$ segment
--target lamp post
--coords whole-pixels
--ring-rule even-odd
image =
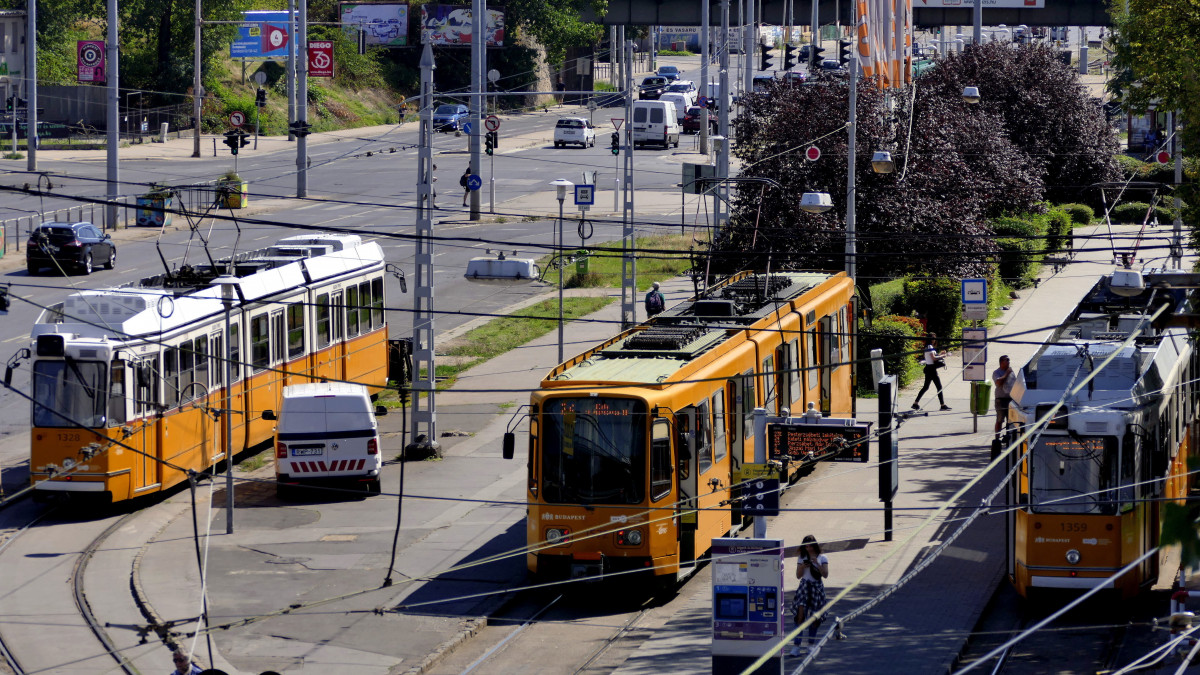
[[[213,284],[222,287],[222,297],[225,314],[225,330],[222,342],[224,347],[224,375],[223,382],[225,390],[223,410],[225,445],[225,458],[227,463],[226,484],[226,509],[227,513],[226,534],[234,534],[234,505],[232,425],[233,403],[232,393],[233,385],[233,370],[231,336],[231,316],[235,293],[241,298],[240,279],[230,275],[225,275],[214,280]]]
[[[565,249],[563,242],[564,203],[568,188],[573,187],[574,183],[565,179],[557,179],[549,184],[556,187],[559,212],[557,227],[557,239],[556,248],[559,260],[558,273],[558,363],[562,363],[564,359],[564,326],[563,303],[563,277],[565,273],[565,268],[563,264],[563,253]]]

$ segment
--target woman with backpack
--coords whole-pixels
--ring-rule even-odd
[[[936,370],[945,366],[945,359],[948,354],[947,351],[938,352],[936,348],[937,342],[937,337],[935,333],[929,333],[923,355],[920,360],[923,366],[924,383],[912,405],[912,410],[920,410],[920,405],[919,401],[932,384],[935,388],[940,404],[940,411],[949,411],[952,409],[944,402],[943,387]]]
[[[460,178],[460,185],[464,190],[463,205],[464,207],[468,206],[468,201],[470,194],[469,180],[471,175],[471,169],[469,165]]]

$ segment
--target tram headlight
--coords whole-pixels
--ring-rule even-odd
[[[618,546],[626,546],[635,547],[640,546],[643,542],[643,535],[641,529],[632,528],[630,529],[624,529],[616,531],[616,542]]]
[[[1078,550],[1072,549],[1066,552],[1066,559],[1069,564],[1074,565],[1078,564],[1080,562],[1081,556]]]
[[[550,545],[558,545],[566,543],[569,536],[569,529],[563,528],[550,528],[545,531],[545,541]]]

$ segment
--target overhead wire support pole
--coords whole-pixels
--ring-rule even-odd
[[[307,122],[307,94],[308,90],[307,75],[308,66],[307,51],[307,0],[300,0],[297,33],[289,39],[289,44],[295,44],[294,51],[297,55],[294,65],[297,72],[298,89],[296,97],[296,108],[298,125],[304,132],[298,137],[297,148],[297,198],[307,198],[307,137],[308,133]]]
[[[201,0],[195,0],[194,11],[194,43],[193,66],[193,152],[192,157],[197,158],[201,157],[201,107],[203,94],[201,80],[201,45],[202,13]]]
[[[722,179],[729,178],[729,162],[730,110],[732,97],[730,92],[729,61],[729,22],[730,0],[721,0],[721,43],[719,62],[719,76],[718,131],[722,139],[717,149],[716,177]],[[715,226],[717,233],[727,220],[726,201],[722,199],[721,190],[727,190],[727,186],[723,184],[714,191],[713,210]]]
[[[856,216],[855,212],[856,166],[856,127],[857,87],[859,74],[857,54],[851,59],[848,97],[848,120],[847,124],[848,136],[847,169],[846,222],[846,241],[845,246],[846,258],[845,267],[848,277],[853,281],[856,277]]]
[[[632,42],[622,42],[624,71],[625,111],[626,121],[623,126],[625,143],[624,152],[624,196],[622,222],[622,240],[623,246],[622,269],[622,304],[621,308],[622,328],[627,329],[637,324],[637,315],[636,248],[634,221],[634,193],[633,120]]]
[[[420,75],[421,79],[418,146],[418,203],[414,262],[416,277],[414,296],[413,320],[412,425],[414,442],[423,435],[431,444],[436,438],[435,373],[434,347],[433,214],[432,110],[433,106],[433,72],[436,67],[431,46],[426,40],[420,61]]]
[[[288,0],[288,26],[290,32],[287,43],[286,82],[288,101],[288,116],[289,128],[288,141],[294,141],[296,137],[291,133],[292,123],[298,120],[296,113],[296,96],[295,67],[296,59],[295,36],[296,29],[295,14],[295,0]]]
[[[108,204],[106,208],[105,230],[115,229],[117,217],[117,200],[120,188],[118,157],[119,145],[119,107],[120,103],[119,84],[119,43],[118,39],[119,19],[117,0],[107,0],[107,45],[106,49],[107,105],[106,117],[107,193]],[[16,126],[14,117],[14,131]]]
[[[470,173],[474,175],[481,175],[481,158],[482,114],[484,71],[483,59],[485,51],[486,9],[486,0],[472,0],[471,75],[470,79],[472,92],[469,102],[470,109],[469,116],[471,127],[468,137]],[[481,197],[480,190],[469,190],[469,220],[476,221],[480,219],[480,205]]]
[[[37,122],[37,95],[38,91],[36,62],[37,56],[37,25],[36,0],[27,0],[27,11],[26,48],[26,67],[27,77],[26,81],[27,117],[27,170],[36,172],[37,168],[38,127]]]
[[[701,64],[701,81],[699,95],[707,99],[711,97],[709,82],[709,69],[711,34],[710,17],[710,0],[701,0],[701,19],[700,46],[702,59]],[[707,119],[707,110],[702,110],[703,121],[700,126],[699,133],[699,151],[706,156],[705,163],[708,164],[709,146],[709,135],[710,125]]]

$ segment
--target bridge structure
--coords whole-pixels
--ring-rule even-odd
[[[983,26],[1036,26],[1112,26],[1106,2],[1099,0],[1024,0],[1017,2],[1006,0],[983,0]],[[607,25],[653,25],[698,26],[702,24],[702,5],[705,0],[609,0],[607,14],[600,16],[584,11],[582,19]],[[934,28],[942,26],[970,26],[973,22],[973,0],[913,0],[914,26],[918,28]],[[812,0],[762,0],[759,20],[761,24],[780,25],[784,24],[784,8],[791,1],[793,7],[794,25],[806,25],[812,12]],[[853,0],[818,0],[819,24],[832,24],[840,18],[840,24],[853,24],[854,6]],[[712,25],[719,28],[721,13],[720,0],[708,0]],[[730,25],[736,26],[744,23],[740,15],[738,0],[730,0]],[[1019,4],[1026,6],[999,6]]]

